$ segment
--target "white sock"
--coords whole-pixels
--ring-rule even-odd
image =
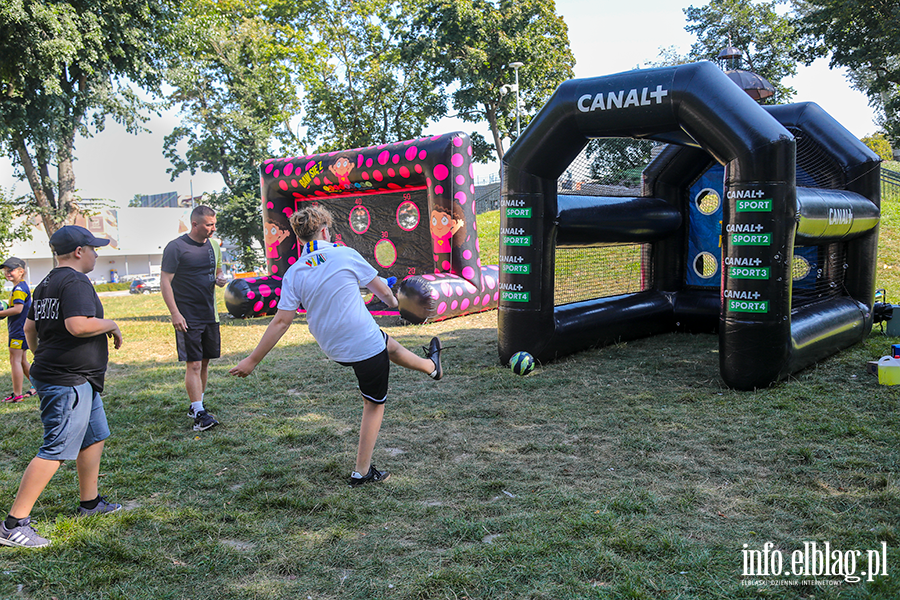
[[[356,479],[360,479],[364,476],[354,470],[351,474],[351,477]]]
[[[191,403],[191,408],[192,412],[196,415],[200,412],[205,410],[203,404],[203,400],[201,399],[200,401]]]

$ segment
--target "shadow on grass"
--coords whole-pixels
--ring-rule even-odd
[[[344,482],[355,459],[361,404],[352,370],[328,361],[309,335],[301,316],[250,378],[230,378],[226,372],[253,348],[271,318],[223,327],[224,357],[211,362],[207,403],[222,425],[204,433],[192,432],[183,386],[183,366],[175,362],[122,360],[111,373],[105,397],[112,432],[102,466],[101,492],[129,506],[129,511],[83,521],[71,518],[77,498],[72,466],[63,466],[35,508],[40,531],[55,540],[47,552],[6,552],[0,595],[13,597],[20,583],[32,597],[89,598],[488,598],[897,598],[900,587],[892,577],[839,589],[741,586],[742,549],[772,541],[787,555],[812,540],[863,551],[889,544],[888,565],[897,565],[900,515],[897,394],[864,375],[865,361],[891,341],[878,336],[764,391],[734,392],[719,381],[717,337],[710,335],[669,334],[580,353],[543,366],[521,378],[498,364],[494,314],[410,327],[379,319],[379,326],[412,350],[436,335],[453,347],[444,354],[445,379],[439,382],[395,366],[374,462],[394,473],[386,484],[351,491]],[[12,500],[21,472],[39,442],[37,415],[33,409],[9,411],[0,422],[2,497]]]

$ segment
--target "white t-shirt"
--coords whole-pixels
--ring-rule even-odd
[[[294,311],[302,306],[306,310],[309,329],[324,353],[332,360],[339,362],[356,362],[370,358],[385,350],[385,340],[377,324],[366,307],[359,290],[360,286],[371,282],[377,275],[377,270],[365,261],[358,252],[348,247],[321,241],[314,241],[304,245],[299,259],[285,272],[278,309]]]

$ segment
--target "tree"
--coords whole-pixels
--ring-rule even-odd
[[[900,146],[900,34],[897,27],[900,22],[900,0],[793,0],[798,27],[802,42],[798,49],[797,58],[809,64],[817,58],[831,55],[830,64],[832,68],[842,66],[850,68],[853,86],[867,94],[871,104],[880,111],[881,123],[894,147]]]
[[[0,186],[0,255],[6,257],[9,249],[13,242],[31,239],[31,230],[25,219],[20,219],[25,213],[22,199],[13,198],[11,191]]]
[[[168,170],[173,179],[185,171],[193,174],[198,170],[221,175],[226,188],[211,197],[211,204],[221,211],[218,218],[220,234],[236,241],[241,249],[240,263],[249,268],[258,264],[260,259],[253,249],[255,239],[260,247],[264,244],[260,203],[258,165],[273,154],[273,143],[283,148],[297,147],[297,140],[289,121],[300,108],[297,92],[288,64],[289,51],[279,42],[277,17],[260,11],[269,9],[248,1],[217,2],[213,0],[197,0],[185,6],[185,14],[172,38],[178,59],[165,77],[173,89],[167,98],[171,104],[180,106],[181,124],[165,138],[164,154],[174,166]],[[186,143],[187,150],[181,154],[181,143]]]
[[[863,137],[861,141],[880,157],[883,160],[887,161],[892,160],[892,148],[885,135],[881,133]]]
[[[533,113],[545,104],[560,83],[573,76],[574,58],[569,47],[567,26],[561,16],[557,15],[554,0],[500,0],[498,4],[490,0],[425,0],[413,29],[414,36],[406,46],[405,53],[426,57],[435,73],[435,80],[454,90],[451,94],[453,107],[462,120],[475,123],[487,121],[493,138],[491,146],[486,144],[481,135],[472,134],[477,159],[487,161],[491,147],[499,159],[505,152],[502,141],[504,134],[516,138],[516,94],[504,94],[504,85],[514,84],[515,76],[510,63],[521,62],[525,65],[519,69],[520,94],[524,110],[520,117],[522,124],[527,125]]]
[[[263,257],[253,244],[253,240],[262,240],[259,244],[264,245],[263,227],[260,204],[260,193],[258,184],[236,193],[229,190],[209,194],[205,201],[217,211],[217,230],[221,235],[237,242],[238,248],[237,262],[243,271],[255,271],[259,265],[265,263]]]
[[[429,121],[442,117],[446,112],[446,98],[441,88],[435,86],[424,64],[424,56],[413,52],[402,52],[402,42],[416,8],[409,0],[335,0],[307,21],[310,37],[305,55],[318,58],[299,70],[305,94],[303,124],[307,129],[306,141],[320,152],[387,143],[419,136]]]
[[[40,215],[49,236],[76,210],[77,193],[74,163],[74,150],[78,136],[89,136],[104,129],[105,119],[111,117],[132,132],[139,130],[143,119],[141,111],[150,105],[138,97],[131,84],[153,91],[158,88],[164,53],[163,39],[172,16],[170,2],[157,0],[120,0],[114,4],[103,0],[7,0],[0,5],[0,144],[16,166],[19,177],[28,181],[33,195],[32,209]],[[50,173],[55,165],[56,179]]]
[[[652,148],[659,143],[648,140],[623,138],[599,138],[590,140],[584,150],[585,156],[590,162],[590,176],[595,182],[606,185],[625,185],[633,187],[640,184],[642,170],[650,161]]]
[[[772,83],[777,92],[766,103],[782,103],[790,101],[795,93],[794,89],[783,84],[781,80],[796,74],[795,48],[797,41],[792,19],[775,11],[776,2],[753,2],[746,0],[711,0],[707,5],[700,7],[689,6],[684,11],[689,23],[684,30],[697,36],[688,56],[692,61],[707,60],[715,61],[720,51],[727,45],[743,50],[749,70],[765,78]]]

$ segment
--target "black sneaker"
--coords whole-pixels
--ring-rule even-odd
[[[435,373],[431,376],[435,380],[440,380],[442,377],[442,369],[441,365],[440,354],[443,348],[439,338],[433,336],[428,348],[422,347],[426,358],[432,360],[435,366]]]
[[[81,506],[78,507],[77,512],[78,516],[82,517],[106,513],[115,512],[123,508],[121,504],[108,502],[105,497],[99,496],[99,501],[96,507],[92,509],[87,509]]]
[[[40,536],[32,526],[30,516],[20,520],[17,526],[8,530],[4,522],[0,522],[0,545],[37,548],[49,545],[51,541]]]
[[[370,465],[370,469],[366,475],[360,478],[350,477],[349,482],[350,487],[358,487],[370,483],[377,483],[385,481],[390,478],[390,471],[378,471],[374,465]]]
[[[194,420],[193,431],[205,431],[219,424],[214,415],[205,410],[196,413]]]

